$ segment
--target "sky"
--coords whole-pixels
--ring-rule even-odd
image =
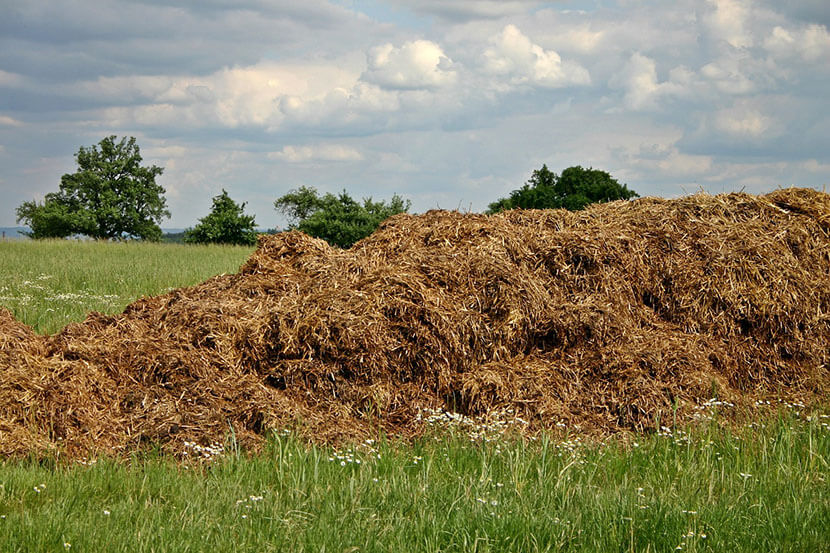
[[[436,208],[478,212],[523,184],[544,163],[555,173],[574,165],[602,169],[643,196],[677,197],[702,191],[762,193],[792,185],[821,189],[830,184],[830,11],[828,0],[589,0],[544,2],[521,0],[0,0],[0,226],[14,226],[16,206],[58,190],[61,175],[76,170],[75,153],[109,135],[136,137],[145,163],[165,168],[157,182],[164,187],[171,218],[161,222],[164,228],[190,228],[210,211],[212,197],[225,190],[255,216],[259,228],[283,228],[288,222],[274,207],[274,200],[299,186],[382,201],[396,194],[411,200],[413,213]]]

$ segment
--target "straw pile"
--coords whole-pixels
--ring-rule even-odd
[[[375,234],[344,251],[295,231],[260,239],[259,247],[236,275],[219,276],[197,286],[139,300],[115,317],[95,313],[52,336],[41,337],[0,309],[0,455],[23,455],[59,451],[71,457],[100,452],[122,454],[149,442],[175,452],[185,440],[206,444],[232,433],[245,445],[256,447],[269,429],[291,426],[320,441],[377,433],[412,434],[418,408],[443,408],[474,415],[509,407],[536,429],[562,424],[601,431],[649,430],[677,415],[682,420],[713,395],[742,405],[761,397],[823,401],[830,390],[830,196],[809,189],[786,189],[766,195],[698,195],[676,200],[646,199],[593,206],[585,211],[514,211],[492,216],[441,211],[391,217]]]

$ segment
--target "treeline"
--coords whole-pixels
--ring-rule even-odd
[[[17,221],[28,225],[30,238],[63,238],[80,235],[106,240],[132,239],[253,245],[257,235],[255,217],[244,212],[246,204],[235,202],[224,189],[213,200],[210,212],[193,227],[179,233],[163,235],[160,226],[162,219],[170,217],[163,189],[155,180],[164,172],[162,167],[141,165],[140,150],[133,137],[117,140],[110,135],[91,147],[81,147],[75,157],[78,167],[76,173],[62,175],[58,192],[47,194],[43,202],[28,201],[17,208]],[[290,191],[275,201],[274,206],[290,220],[289,227],[323,239],[333,245],[346,248],[370,234],[389,216],[410,211],[411,203],[396,194],[389,201],[355,200],[344,190],[338,194],[327,193],[322,195],[314,188],[304,186]],[[590,204],[638,197],[636,193],[604,171],[576,166],[567,168],[558,175],[542,165],[523,186],[489,204],[487,212],[491,214],[510,209],[544,209],[561,208],[578,211]]]

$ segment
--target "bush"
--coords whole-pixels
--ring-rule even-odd
[[[192,244],[199,243],[215,243],[241,245],[252,245],[256,243],[255,217],[243,213],[246,203],[238,204],[231,199],[227,192],[223,189],[221,194],[214,197],[211,212],[199,221],[195,228],[185,230],[183,242]]]
[[[395,194],[388,203],[382,201],[376,202],[369,198],[364,199],[362,203],[357,202],[344,191],[336,196],[330,193],[320,196],[313,187],[299,187],[275,201],[275,208],[288,216],[293,222],[290,228],[300,230],[311,236],[324,239],[330,244],[344,248],[348,248],[359,240],[373,233],[384,220],[390,216],[408,211],[411,203]]]
[[[531,177],[522,188],[512,191],[510,196],[489,204],[487,212],[491,214],[515,208],[528,209],[548,209],[563,208],[573,211],[580,210],[591,204],[638,197],[637,193],[620,184],[607,172],[591,168],[587,169],[577,166],[566,168],[559,177],[544,165],[540,169],[534,171]]]

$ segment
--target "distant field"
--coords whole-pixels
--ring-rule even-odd
[[[111,243],[88,241],[48,241],[10,240],[0,242],[0,306],[9,309],[18,319],[32,326],[38,333],[54,333],[70,322],[83,320],[90,310],[116,314],[141,295],[156,295],[177,287],[193,285],[217,274],[235,273],[254,248],[230,246],[192,246],[133,242],[127,243]]]

